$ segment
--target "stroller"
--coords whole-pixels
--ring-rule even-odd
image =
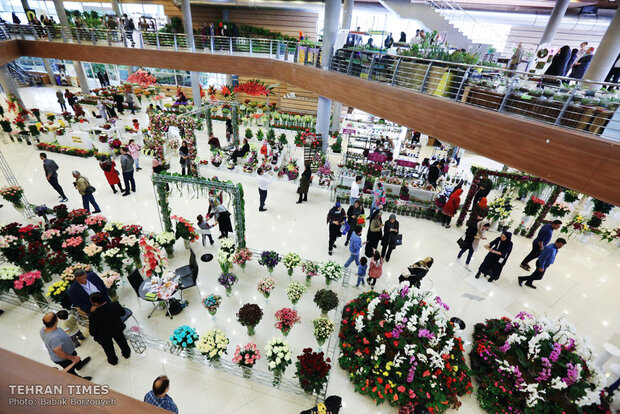
[[[419,289],[422,280],[427,274],[434,261],[433,257],[428,257],[413,264],[403,271],[399,277],[399,283],[406,282],[414,286]]]

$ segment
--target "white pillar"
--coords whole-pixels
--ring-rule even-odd
[[[541,45],[551,43],[559,27],[568,7],[570,0],[557,0],[547,23],[547,25],[539,43]]]
[[[620,14],[617,10],[602,39],[600,44],[593,57],[591,63],[585,73],[583,79],[595,81],[603,81],[618,58],[620,51]]]
[[[193,29],[191,11],[190,0],[182,0],[181,5],[185,33],[187,34],[188,45],[191,51],[195,53],[195,43],[193,33]],[[200,92],[200,85],[197,72],[191,70],[190,76],[194,106],[197,109],[202,107]]]
[[[342,29],[346,30],[350,29],[352,20],[352,16],[354,3],[354,0],[344,0],[343,10],[342,21]]]
[[[48,75],[50,82],[52,86],[56,85],[56,80],[50,63],[48,59],[46,58],[41,59],[43,60],[44,66]]]
[[[330,124],[330,116],[332,100],[322,96],[319,96],[318,100],[317,113],[316,133],[322,135],[322,149],[324,152],[327,150],[328,144]]]
[[[22,100],[18,90],[18,86],[11,74],[6,64],[0,66],[0,85],[5,95],[8,97],[8,95],[14,95],[17,99],[18,102],[24,109],[25,107]]]
[[[117,0],[111,0],[111,2],[113,10],[118,17],[122,16],[121,10],[120,9],[119,4]]]

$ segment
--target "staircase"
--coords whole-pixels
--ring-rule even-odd
[[[20,87],[25,87],[38,85],[42,84],[41,76],[33,75],[26,71],[20,66],[16,62],[11,62],[6,65],[11,75]]]

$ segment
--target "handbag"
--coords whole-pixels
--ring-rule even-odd
[[[465,247],[465,243],[464,236],[461,236],[457,241],[458,246],[462,249],[466,248]]]
[[[96,190],[96,188],[91,185],[89,185],[84,189],[85,194],[93,194]]]
[[[346,221],[341,225],[340,230],[342,235],[343,235],[347,234],[350,228],[350,226],[348,222]]]
[[[394,242],[395,246],[399,246],[402,245],[402,234],[396,234]]]

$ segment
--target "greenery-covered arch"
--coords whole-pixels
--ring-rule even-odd
[[[197,152],[197,148],[195,131],[199,125],[196,118],[189,113],[185,114],[178,114],[166,112],[160,112],[151,116],[150,121],[150,137],[145,138],[145,148],[152,151],[162,160],[164,160],[164,151],[163,147],[165,143],[168,130],[172,126],[179,128],[181,138],[188,143],[189,155],[189,165],[187,166],[190,176],[198,176],[198,171],[195,160]]]

